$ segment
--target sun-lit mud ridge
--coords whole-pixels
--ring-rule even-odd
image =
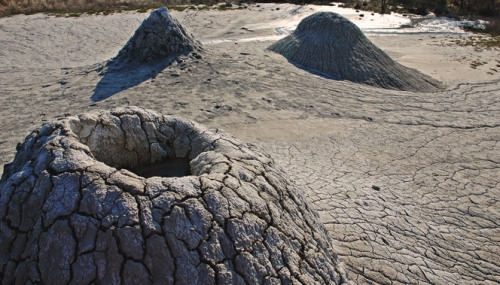
[[[0,185],[0,275],[3,283],[43,283],[50,284],[73,283],[81,284],[96,283],[227,284],[341,284],[347,282],[347,275],[332,248],[323,226],[302,198],[302,194],[275,169],[273,161],[254,148],[218,130],[209,130],[193,122],[134,107],[87,113],[45,124],[26,138],[12,163],[6,166]],[[174,175],[159,164],[167,164],[176,159],[189,160],[189,172]],[[146,178],[127,170],[152,164],[159,175]]]

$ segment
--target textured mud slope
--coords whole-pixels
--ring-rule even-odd
[[[126,108],[103,112],[88,113],[46,124],[28,136],[20,148],[13,163],[7,166],[0,183],[0,275],[4,284],[30,282],[50,284],[74,283],[141,284],[154,282],[161,284],[274,284],[283,283],[304,284],[339,284],[345,282],[345,273],[331,249],[324,227],[297,192],[274,167],[272,160],[226,134],[208,130],[192,122],[165,116],[139,108]],[[141,177],[125,169],[167,162],[174,158],[190,159],[190,175],[182,177]]]
[[[112,61],[118,64],[130,64],[131,62],[144,63],[154,63],[159,60],[163,60],[183,54],[186,55],[191,52],[202,50],[201,44],[194,39],[191,35],[189,35],[178,21],[170,15],[167,8],[163,7],[154,11],[141,25],[120,52]]]
[[[202,48],[200,43],[187,33],[179,22],[169,14],[167,8],[163,7],[152,12],[150,16],[146,18],[134,34],[116,56],[99,69],[100,71],[101,79],[95,88],[94,93],[91,98],[94,101],[102,101],[122,91],[140,84],[146,80],[153,79],[163,70],[175,61],[179,61],[181,56],[188,60],[195,61],[201,57]]]
[[[412,91],[434,91],[441,88],[441,84],[435,80],[415,70],[403,66],[394,61],[390,57],[368,40],[357,26],[344,17],[332,12],[319,12],[307,17],[301,21],[297,28],[293,33],[270,46],[269,49],[281,54],[290,61],[307,69],[320,72],[337,79],[346,80],[385,88]]]

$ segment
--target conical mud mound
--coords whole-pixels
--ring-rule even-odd
[[[174,62],[189,60],[196,62],[202,58],[200,54],[203,50],[201,44],[185,31],[181,24],[169,14],[167,8],[163,7],[154,11],[141,25],[127,43],[120,51],[117,56],[106,63],[101,72],[103,76],[97,85],[91,98],[94,102],[104,100],[119,92],[138,85],[147,80],[153,78]]]
[[[291,62],[299,65],[307,69],[322,73],[337,79],[346,80],[389,89],[395,89],[411,91],[435,91],[442,87],[439,82],[415,70],[403,66],[392,60],[389,56],[367,39],[357,26],[345,18],[335,13],[329,12],[319,12],[307,17],[301,21],[297,28],[293,33],[270,46],[269,49],[283,55]]]
[[[163,7],[154,11],[141,25],[123,48],[113,60],[116,63],[127,64],[135,62],[140,63],[154,63],[159,60],[163,60],[182,55],[186,55],[194,51],[202,51],[201,44],[185,31],[181,24],[169,14],[167,8]]]
[[[191,121],[162,115],[153,111],[132,107],[83,114],[48,123],[28,136],[19,149],[14,161],[6,167],[0,183],[0,283],[5,284],[39,283],[44,284],[338,284],[346,282],[346,273],[333,250],[324,227],[301,195],[302,191],[292,184],[267,155],[219,130],[209,130]]]

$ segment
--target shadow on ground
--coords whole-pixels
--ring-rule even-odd
[[[175,61],[175,57],[170,59],[161,61],[153,64],[139,64],[135,63],[127,65],[113,60],[109,62],[102,68],[101,75],[102,77],[95,87],[94,92],[90,99],[95,102],[104,100],[120,92],[140,84],[145,81],[155,78],[157,74],[161,72]]]
[[[340,77],[335,77],[333,76],[311,68],[309,68],[294,62],[289,59],[287,59],[288,63],[298,68],[306,71],[310,73],[311,74],[327,79],[339,81],[343,81],[345,80]]]

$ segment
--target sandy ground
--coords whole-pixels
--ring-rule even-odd
[[[308,6],[262,4],[245,10],[225,11],[172,12],[174,16],[205,45],[206,50],[201,59],[176,63],[138,83],[130,84],[130,77],[118,78],[106,86],[117,93],[105,100],[95,101],[103,63],[117,54],[147,14],[130,12],[105,16],[87,15],[76,18],[53,17],[45,15],[17,16],[0,19],[0,165],[13,160],[16,145],[33,129],[48,120],[93,109],[135,105],[194,120],[210,127],[222,128],[243,141],[254,143],[270,154],[287,175],[300,186],[326,225],[336,250],[349,269],[351,278],[361,283],[380,283],[491,284],[500,282],[500,203],[500,79],[500,51],[457,46],[454,42],[465,35],[436,33],[380,33],[366,30],[368,37],[395,60],[444,82],[448,87],[441,93],[415,93],[384,90],[343,81],[336,81],[312,74],[289,63],[283,57],[266,50],[271,43],[281,37],[302,18],[321,8]],[[368,21],[349,11],[348,17],[356,21]],[[364,23],[361,28],[369,30],[370,24]]]

